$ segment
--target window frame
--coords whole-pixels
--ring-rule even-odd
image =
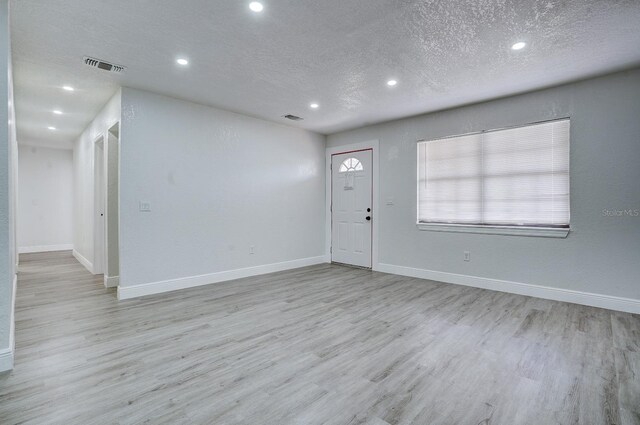
[[[445,223],[431,223],[419,221],[420,191],[418,180],[418,176],[416,175],[416,225],[419,230],[426,231],[484,234],[516,236],[558,238],[566,238],[571,231],[571,222],[569,218],[569,227],[522,226],[487,224]],[[419,143],[434,140],[440,140],[487,133],[531,126],[541,124],[567,120],[571,122],[571,117],[561,117],[552,119],[492,129],[434,138],[426,139],[421,139],[416,142],[416,173],[420,168]],[[569,135],[569,169],[571,158],[570,154],[571,142],[571,132]],[[571,204],[571,191],[569,191],[569,201]],[[571,180],[571,175],[569,171],[569,181]]]
[[[353,157],[350,157],[346,159],[340,164],[338,171],[340,173],[355,172],[364,171],[363,165],[362,164],[357,158]],[[345,165],[348,160],[350,165],[349,167]],[[353,161],[355,161],[355,166],[351,167],[353,165]],[[345,169],[343,170],[342,168],[344,165]]]

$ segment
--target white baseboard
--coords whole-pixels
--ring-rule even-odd
[[[77,251],[74,249],[72,253],[73,255],[87,270],[93,274],[93,264],[83,256]]]
[[[73,250],[73,244],[60,244],[56,245],[52,245],[32,246],[19,247],[18,251],[20,254],[25,253],[51,252],[56,251],[60,251]]]
[[[105,288],[109,288],[116,287],[119,285],[119,276],[107,276],[105,273],[104,278],[104,284]]]
[[[17,275],[14,275],[13,284],[13,289],[11,305],[10,318],[9,347],[0,350],[0,372],[8,371],[13,369],[14,364],[15,342],[15,305],[17,286]]]
[[[0,373],[12,370],[14,363],[14,350],[6,348],[7,349],[0,350]]]
[[[632,313],[640,315],[640,300],[571,290],[516,282],[458,274],[422,269],[386,264],[378,264],[378,271],[394,274],[474,287],[546,299],[579,304]]]
[[[325,255],[321,256],[305,258],[289,261],[213,273],[208,274],[168,280],[130,286],[118,286],[118,299],[122,300],[194,287],[264,274],[303,267],[318,264],[325,263]]]

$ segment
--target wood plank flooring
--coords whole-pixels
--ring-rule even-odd
[[[104,289],[100,279],[90,275],[68,252],[21,255],[16,312],[16,362],[14,371],[0,375],[0,424],[372,424],[467,424],[471,425],[562,424],[640,424],[640,316],[332,265],[322,265],[138,299],[118,302],[114,291]]]

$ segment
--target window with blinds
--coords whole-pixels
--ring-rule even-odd
[[[519,127],[418,142],[418,223],[519,227],[568,228],[570,215],[569,182],[569,153],[570,123],[569,118]]]

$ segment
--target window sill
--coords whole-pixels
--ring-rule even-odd
[[[426,231],[448,232],[469,233],[516,236],[535,237],[560,238],[566,238],[570,231],[570,228],[548,228],[526,227],[492,226],[464,225],[452,224],[418,223],[417,226],[419,230]]]

